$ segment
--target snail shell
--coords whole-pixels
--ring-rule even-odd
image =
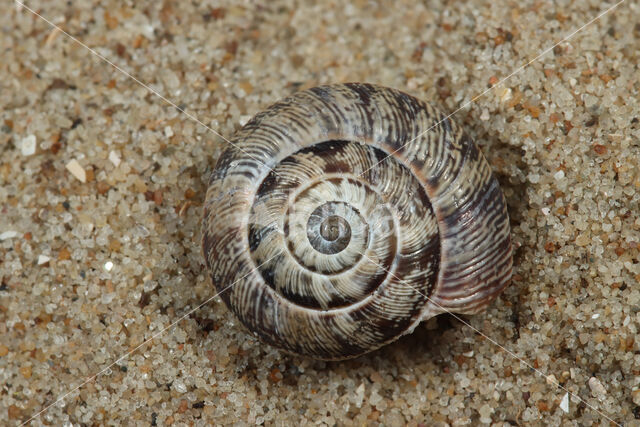
[[[323,359],[343,359],[370,352],[412,331],[419,322],[446,311],[469,314],[483,310],[510,282],[512,267],[510,231],[504,199],[498,184],[481,152],[463,130],[436,108],[399,91],[374,85],[354,83],[323,86],[296,93],[257,115],[239,131],[216,165],[207,190],[203,223],[203,251],[213,282],[225,303],[249,330],[267,343],[291,352]]]

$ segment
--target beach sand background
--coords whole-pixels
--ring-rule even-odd
[[[15,426],[38,414],[31,425],[206,425],[210,424],[321,425],[609,425],[613,422],[640,426],[640,178],[640,5],[629,0],[556,47],[552,47],[614,4],[597,1],[383,1],[325,2],[29,1],[27,5],[145,84],[145,88],[27,10],[5,0],[0,19],[0,417]],[[515,245],[513,283],[485,313],[463,317],[473,328],[446,314],[419,326],[413,334],[364,357],[344,362],[322,362],[291,356],[262,344],[240,326],[218,297],[163,332],[165,328],[214,295],[199,248],[200,216],[208,175],[226,143],[202,124],[229,138],[247,119],[283,96],[320,84],[351,81],[369,82],[393,87],[437,104],[454,117],[478,143],[498,177],[507,199]],[[185,110],[190,118],[148,90],[152,89]],[[155,339],[128,354],[154,334]],[[551,47],[544,56],[519,69]]]

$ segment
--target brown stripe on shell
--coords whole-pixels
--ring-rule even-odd
[[[203,252],[214,284],[219,291],[233,285],[220,296],[243,324],[265,342],[292,352],[327,359],[349,358],[371,351],[409,332],[424,318],[448,309],[466,313],[479,311],[509,283],[511,272],[511,249],[508,220],[503,197],[486,161],[470,139],[450,120],[433,107],[399,91],[366,84],[342,84],[309,89],[282,100],[255,117],[236,134],[232,141],[238,148],[230,147],[221,157],[210,179],[204,208]],[[324,202],[337,209],[340,203],[351,205],[361,218],[347,210],[339,211],[354,221],[350,229],[368,230],[369,240],[353,233],[336,254],[315,253],[307,235],[293,234],[303,231],[308,217]]]

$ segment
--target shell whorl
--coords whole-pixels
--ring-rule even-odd
[[[411,331],[422,320],[442,312],[475,313],[487,306],[510,281],[512,263],[510,233],[504,197],[485,159],[468,136],[436,108],[399,91],[378,86],[352,83],[317,87],[294,94],[257,115],[239,131],[213,171],[206,196],[203,225],[203,250],[212,280],[224,301],[248,329],[266,342],[292,352],[327,359],[349,358],[371,351]]]

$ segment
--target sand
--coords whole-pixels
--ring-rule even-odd
[[[629,0],[536,60],[537,56],[614,4],[597,1],[551,1],[379,2],[208,2],[30,1],[27,5],[95,50],[93,54],[26,10],[6,0],[0,22],[0,420],[14,426],[31,419],[31,425],[171,425],[248,424],[281,425],[607,425],[640,426],[640,157],[639,3]],[[226,143],[207,127],[228,138],[255,113],[292,92],[322,83],[361,81],[391,86],[442,106],[475,138],[495,171],[507,199],[516,249],[513,283],[487,311],[462,320],[446,314],[418,327],[415,333],[364,357],[344,362],[321,362],[285,354],[257,341],[214,296],[199,248],[201,211],[208,175]],[[145,88],[95,55],[104,57],[149,87]]]

